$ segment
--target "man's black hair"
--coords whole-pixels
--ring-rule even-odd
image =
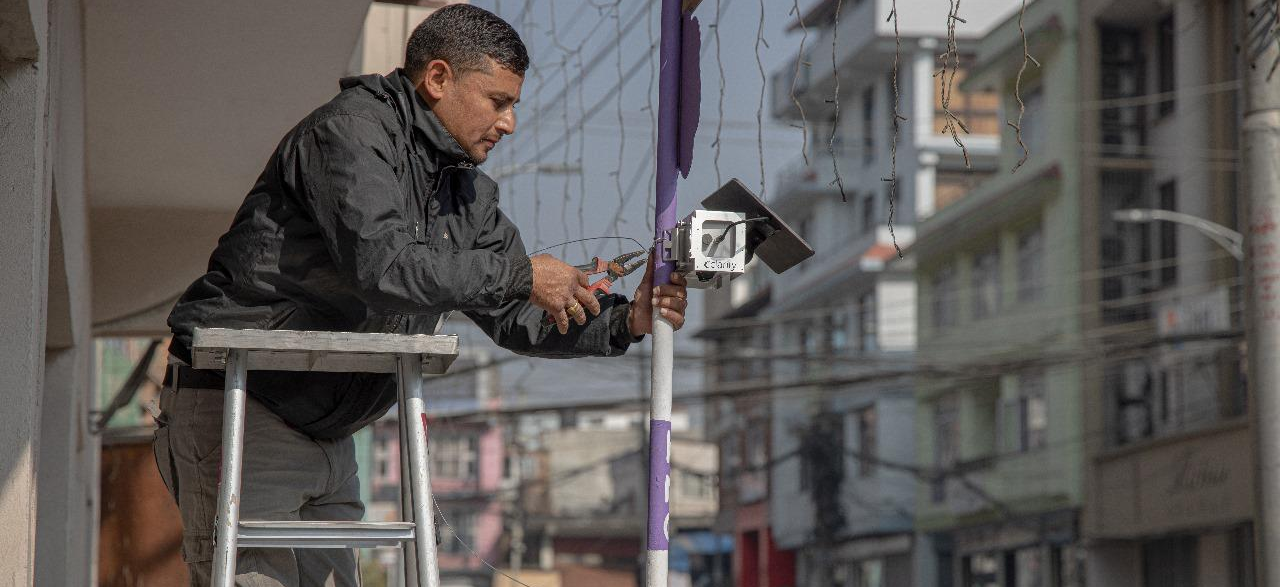
[[[423,74],[428,63],[437,59],[445,61],[454,69],[460,71],[488,70],[487,56],[512,72],[523,75],[530,64],[526,48],[516,31],[505,21],[489,11],[467,4],[452,4],[437,10],[416,27],[408,40],[404,68],[412,78],[417,79]]]

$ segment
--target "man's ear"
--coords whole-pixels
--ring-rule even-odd
[[[445,94],[448,87],[456,81],[454,71],[447,62],[437,59],[428,63],[424,70],[422,82],[427,98],[433,101],[441,99]]]

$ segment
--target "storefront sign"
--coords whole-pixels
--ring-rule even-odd
[[[1163,337],[1222,332],[1230,329],[1229,297],[1227,287],[1219,287],[1205,293],[1193,294],[1184,294],[1175,299],[1160,303],[1157,310],[1157,331]]]
[[[1241,424],[1214,432],[1192,433],[1183,440],[1103,459],[1098,462],[1090,499],[1095,508],[1086,507],[1090,532],[1094,537],[1113,538],[1134,538],[1146,535],[1200,527],[1231,524],[1250,517],[1253,509],[1253,455],[1248,426]]]

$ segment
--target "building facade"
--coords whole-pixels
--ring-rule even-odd
[[[918,221],[961,197],[994,171],[1000,125],[994,93],[959,89],[943,104],[941,78],[934,75],[945,32],[925,8],[900,5],[900,22],[911,24],[898,47],[886,4],[816,2],[792,28],[806,40],[800,54],[773,76],[775,117],[806,128],[807,148],[780,176],[770,202],[784,211],[818,253],[770,285],[770,302],[759,310],[760,322],[768,325],[769,350],[783,359],[770,362],[768,498],[773,539],[779,548],[796,554],[796,585],[902,586],[929,583],[930,575],[918,573],[914,488],[922,477],[915,464],[914,352],[916,347],[916,288],[913,258],[899,259],[897,246],[910,251]],[[976,11],[959,42],[968,55],[977,38],[1007,7],[990,2]],[[947,109],[963,117],[970,131],[963,151],[945,131]],[[894,128],[895,107],[905,122]],[[842,9],[837,30],[834,15]],[[896,174],[896,184],[883,180]]]
[[[964,88],[998,92],[1001,112],[1012,119],[1020,110],[1012,89],[1019,84],[1026,114],[1021,121],[1021,139],[1031,156],[1013,173],[1024,153],[1010,125],[1002,132],[997,173],[963,197],[921,222],[913,252],[918,264],[920,342],[917,355],[922,374],[917,380],[916,422],[918,462],[931,479],[917,487],[916,526],[928,548],[925,570],[934,576],[925,584],[973,586],[1081,585],[1079,522],[1083,496],[1082,367],[1074,360],[1083,345],[1080,293],[1074,286],[1080,273],[1079,155],[1076,145],[1076,9],[1073,2],[1030,3],[1021,23],[1016,14],[994,28],[980,42]],[[1029,50],[1041,64],[1017,83],[1024,50],[1020,26],[1026,31]]]
[[[518,573],[534,570],[550,573],[566,584],[642,585],[643,542],[648,491],[645,415],[640,411],[612,410],[592,413],[570,425],[544,431],[523,446],[526,474],[522,473],[518,495],[519,530],[521,559],[513,558],[512,571]],[[718,455],[717,446],[689,435],[687,413],[677,412],[673,421],[671,495],[671,578],[674,585],[726,585],[728,544],[710,531],[719,504],[714,486]]]
[[[1080,0],[1080,45],[1081,131],[1086,156],[1082,178],[1084,272],[1098,277],[1081,281],[1082,295],[1094,310],[1087,315],[1093,338],[1113,350],[1090,368],[1094,376],[1084,379],[1088,457],[1082,530],[1088,542],[1089,585],[1133,585],[1250,587],[1254,584],[1255,452],[1250,416],[1251,399],[1244,375],[1242,268],[1238,259],[1209,236],[1191,227],[1170,222],[1120,222],[1118,211],[1136,209],[1175,212],[1236,229],[1241,213],[1237,177],[1241,69],[1235,47],[1245,11],[1239,2],[1214,0],[1144,1]]]

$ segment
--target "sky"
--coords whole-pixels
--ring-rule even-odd
[[[503,208],[519,227],[530,251],[580,238],[629,237],[645,243],[652,240],[654,185],[654,131],[657,111],[657,43],[660,37],[658,2],[572,0],[473,0],[511,22],[528,46],[532,65],[526,75],[516,133],[500,142],[483,169],[499,177]],[[787,34],[793,4],[774,0],[704,0],[694,13],[702,32],[701,71],[702,92],[701,119],[690,176],[678,182],[678,216],[682,218],[723,182],[736,177],[767,198],[779,169],[800,159],[801,131],[770,119],[771,88],[761,82],[779,70],[798,51],[800,34]],[[640,385],[639,364],[631,358],[624,367],[601,361],[520,361],[506,366],[503,375],[505,394],[522,393],[527,403],[571,401],[575,397],[634,397]],[[555,247],[547,251],[573,264],[641,247],[632,241],[608,239]],[[701,325],[702,293],[691,290],[689,321],[676,338],[679,352],[701,352],[692,335]],[[702,389],[701,363],[677,364],[676,393]],[[582,169],[580,174],[508,173],[527,163]],[[592,382],[587,391],[575,392],[562,385],[566,377]],[[639,274],[616,285],[615,291],[630,295],[638,283]],[[628,376],[597,378],[599,369],[628,372]],[[464,344],[482,344],[473,332],[464,335]],[[720,131],[718,172],[715,148],[717,125]],[[761,189],[761,152],[766,183]],[[815,0],[799,0],[803,10]],[[466,333],[465,324],[449,326]],[[719,61],[715,35],[719,29]]]

